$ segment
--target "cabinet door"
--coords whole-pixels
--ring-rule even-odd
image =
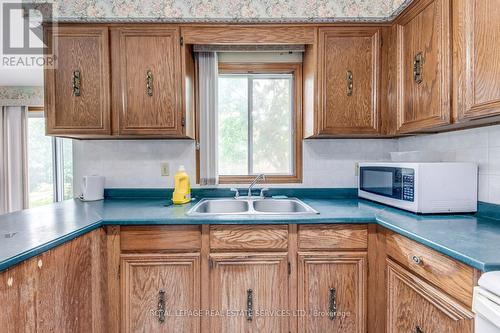
[[[387,262],[388,303],[387,310],[387,323],[388,333],[404,333],[413,332],[424,333],[428,332],[451,333],[469,333],[473,332],[473,314],[462,305],[444,293],[395,263],[388,259]]]
[[[105,332],[107,326],[106,303],[106,280],[104,276],[106,271],[105,242],[104,230],[100,228],[42,254],[37,260],[38,274],[38,286],[36,290],[37,304],[37,332]]]
[[[287,253],[262,253],[258,254],[210,254],[210,309],[215,315],[210,317],[210,332],[219,333],[226,332],[230,333],[237,332],[288,332],[288,316],[280,311],[288,310],[288,290]]]
[[[319,118],[319,135],[373,134],[378,132],[379,127],[378,110],[379,56],[380,40],[378,28],[319,28],[319,71],[320,83],[319,90],[321,96]]]
[[[181,56],[179,30],[178,28],[118,28],[112,31],[114,76],[114,103],[115,114],[118,118],[118,134],[123,135],[143,135],[180,137],[183,133],[183,115],[181,101],[182,81],[180,60]]]
[[[5,332],[37,332],[36,318],[37,320],[36,291],[38,286],[38,282],[36,278],[37,274],[36,259],[31,259],[0,273],[0,303],[2,306],[2,311],[0,311],[0,331]]]
[[[122,256],[121,272],[122,304],[122,328],[124,332],[199,332],[199,317],[194,315],[193,311],[199,309],[200,269],[199,254],[167,254],[149,255],[127,254]]]
[[[332,332],[355,333],[366,332],[366,253],[331,252],[325,253],[303,253],[298,254],[298,298],[299,310],[304,312],[304,316],[299,317],[299,332],[312,332],[323,333]]]
[[[397,21],[398,65],[398,120],[397,125],[399,133],[416,132],[449,124],[450,120],[450,35],[450,0],[423,0]]]
[[[465,120],[500,115],[500,19],[500,0],[455,0],[453,4],[454,16],[454,47],[456,51],[454,56],[454,82],[457,86],[454,91],[455,105],[455,112],[459,120]]]
[[[45,67],[45,107],[47,127],[47,134],[52,135],[62,134],[73,135],[100,135],[111,134],[110,121],[109,84],[109,64],[108,31],[107,27],[60,27],[56,30],[49,28],[45,31],[47,44],[54,46],[54,53],[57,58],[56,69]]]

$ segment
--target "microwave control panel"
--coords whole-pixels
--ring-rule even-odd
[[[402,180],[403,200],[413,202],[414,200],[414,169],[404,168],[402,170]]]

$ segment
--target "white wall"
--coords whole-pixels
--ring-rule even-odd
[[[80,191],[80,180],[83,175],[98,174],[106,177],[106,187],[142,187],[146,188],[173,187],[173,175],[180,164],[184,164],[193,180],[195,175],[195,150],[193,141],[172,141],[144,140],[138,141],[99,140],[97,141],[74,141],[73,147],[75,194]],[[397,140],[361,140],[304,140],[304,146],[303,183],[289,186],[316,187],[353,187],[357,186],[355,167],[355,162],[367,160],[377,161],[389,159],[389,152],[397,150]],[[168,162],[170,166],[170,177],[160,177],[160,166],[161,162]]]
[[[403,138],[398,139],[398,149],[400,152],[409,151],[422,152],[432,156],[431,159],[438,157],[443,161],[470,161],[479,163],[479,187],[478,200],[491,203],[500,204],[500,125],[459,131]]]
[[[500,125],[495,126],[452,132],[393,139],[305,140],[303,148],[304,163],[303,165],[304,175],[302,184],[292,184],[288,186],[315,187],[357,187],[355,163],[361,161],[389,161],[391,152],[409,152],[406,157],[416,156],[419,160],[464,161],[479,162],[479,201],[500,204]],[[82,175],[99,174],[107,177],[106,187],[173,187],[173,174],[180,164],[184,164],[193,180],[195,173],[195,150],[193,141],[162,141],[156,140],[126,141],[106,141],[74,141],[74,165],[75,193],[79,193],[79,183]],[[170,177],[160,177],[160,162],[170,162]]]

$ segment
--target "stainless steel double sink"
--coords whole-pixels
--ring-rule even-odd
[[[297,198],[276,199],[272,198],[250,197],[241,197],[238,198],[203,199],[190,209],[187,213],[188,216],[226,215],[284,215],[319,214],[317,211]]]

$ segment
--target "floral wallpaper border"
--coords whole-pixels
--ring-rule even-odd
[[[43,87],[39,86],[0,86],[0,106],[43,106],[44,102],[43,91]]]
[[[53,0],[54,8],[54,21],[61,22],[158,22],[185,23],[279,23],[283,22],[298,23],[363,22],[383,22],[390,21],[406,7],[413,0],[216,0],[91,0]],[[41,3],[47,0],[34,0]]]

